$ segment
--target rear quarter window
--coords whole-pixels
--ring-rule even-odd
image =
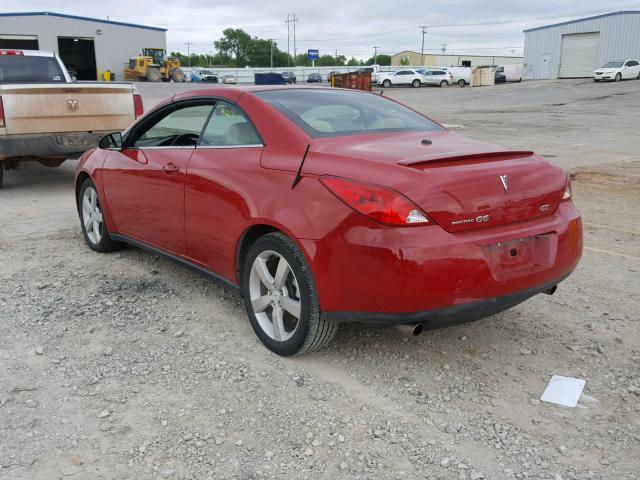
[[[12,55],[0,55],[0,82],[5,84],[10,83],[63,83],[67,81],[56,59],[51,57]]]

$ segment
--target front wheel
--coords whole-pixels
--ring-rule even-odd
[[[124,247],[122,243],[114,241],[110,238],[108,230],[103,216],[103,212],[99,197],[95,186],[91,180],[87,177],[81,185],[78,196],[78,208],[83,234],[86,242],[92,250],[103,253],[118,250]]]
[[[251,247],[244,261],[241,288],[250,322],[256,334],[265,346],[278,355],[287,356],[305,354],[327,345],[335,335],[338,329],[338,323],[323,320],[320,315],[319,304],[311,271],[303,255],[290,238],[281,233],[272,233],[259,238]]]
[[[617,73],[615,77],[615,82],[620,82],[622,78],[621,73]]]
[[[390,80],[384,80],[382,83],[383,87],[388,88],[392,85],[391,84]]]
[[[412,83],[412,87],[415,88],[419,88],[421,86],[421,82],[417,79],[415,79]]]

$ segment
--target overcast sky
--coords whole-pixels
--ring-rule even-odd
[[[83,0],[22,0],[11,4],[15,7],[10,9],[5,1],[1,11],[49,11],[135,23],[167,28],[168,50],[187,52],[186,42],[191,42],[191,52],[205,53],[213,49],[213,41],[219,38],[226,27],[240,27],[253,36],[274,39],[282,50],[287,50],[287,29],[284,21],[288,14],[295,13],[298,19],[296,34],[298,54],[311,48],[319,49],[321,54],[334,54],[337,48],[339,54],[364,58],[372,56],[374,46],[378,46],[378,53],[393,54],[406,49],[420,51],[422,35],[418,25],[428,26],[425,42],[425,52],[441,52],[444,44],[447,52],[498,55],[522,54],[524,29],[591,15],[621,10],[640,9],[640,2],[589,0],[450,0],[427,2],[423,0],[314,0],[302,2],[258,0],[111,0],[100,4]]]

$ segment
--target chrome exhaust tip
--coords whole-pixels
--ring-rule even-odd
[[[394,328],[404,335],[409,336],[419,336],[422,332],[424,327],[422,323],[418,323],[414,324],[405,324],[395,325]]]
[[[555,285],[551,287],[543,292],[544,293],[548,295],[552,295],[556,292],[557,288],[557,285]]]

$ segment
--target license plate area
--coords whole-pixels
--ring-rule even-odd
[[[494,277],[498,279],[520,274],[526,271],[533,271],[543,269],[553,265],[556,256],[557,246],[557,237],[555,233],[549,233],[499,242],[484,246],[484,253]]]

